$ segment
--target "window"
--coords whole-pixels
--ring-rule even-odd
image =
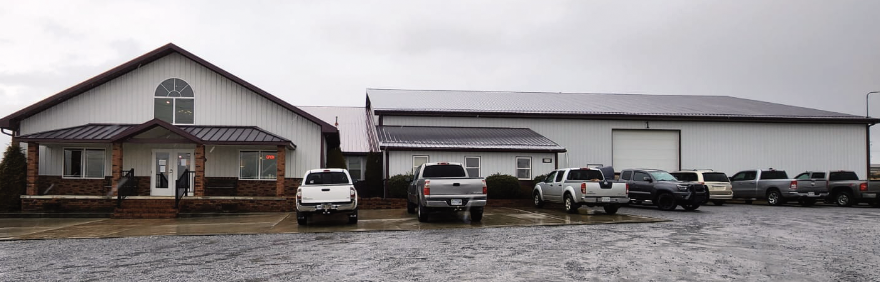
[[[703,173],[703,177],[705,182],[729,182],[729,180],[725,174],[723,173],[718,172],[714,172],[712,173]]]
[[[554,179],[557,172],[555,171],[553,171],[545,177],[545,178],[542,182],[550,183],[553,182]]]
[[[434,177],[438,178],[451,177],[465,177],[465,172],[461,166],[455,165],[432,165],[424,167],[422,178],[430,178]]]
[[[105,149],[90,149],[78,148],[76,149],[64,149],[63,173],[63,177],[74,178],[104,178],[105,158]]]
[[[824,179],[825,177],[825,173],[823,172],[813,172],[811,176],[812,179]]]
[[[531,157],[516,157],[516,175],[518,179],[522,179],[531,180]]]
[[[353,180],[362,180],[363,178],[363,174],[362,159],[359,157],[350,157],[347,161],[347,166],[350,174]]]
[[[465,157],[465,167],[467,171],[468,176],[471,177],[480,177],[480,171],[481,157]]]
[[[856,173],[852,171],[840,171],[838,172],[831,172],[829,178],[830,181],[855,180],[859,180],[859,179]]]
[[[192,87],[182,80],[177,78],[171,78],[160,83],[155,92],[154,103],[154,118],[162,120],[174,124],[194,124],[194,97]]]
[[[307,177],[305,183],[308,184],[350,184],[348,177],[346,176],[344,172],[320,172],[318,173],[310,173]]]
[[[674,177],[680,181],[687,182],[698,182],[698,177],[696,173],[690,173],[684,172],[682,173],[671,173]]]
[[[240,151],[240,179],[266,179],[275,180],[277,172],[277,164],[276,157],[277,151]]]
[[[761,174],[761,180],[786,179],[789,179],[785,171],[762,171]]]
[[[634,172],[633,177],[633,181],[645,181],[645,178],[650,178],[648,174],[643,172]]]
[[[414,175],[416,170],[420,165],[427,163],[428,163],[429,160],[428,156],[423,156],[416,155],[412,156],[412,170]]]
[[[556,174],[555,181],[556,182],[561,182],[563,181],[564,171],[560,171]]]
[[[810,175],[807,173],[803,173],[798,175],[794,178],[797,180],[806,180],[810,178]]]
[[[625,171],[621,174],[620,179],[625,180],[630,180],[631,177],[633,172],[631,171]]]
[[[571,170],[567,179],[570,180],[580,180],[584,181],[597,180],[605,180],[601,172],[597,170]]]

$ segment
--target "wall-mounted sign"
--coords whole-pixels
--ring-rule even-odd
[[[266,155],[266,159],[269,160],[273,160],[275,159],[275,155]]]
[[[543,158],[542,161],[544,163],[552,163],[553,159],[552,161],[552,158]]]

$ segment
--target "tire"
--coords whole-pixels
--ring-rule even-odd
[[[407,200],[407,213],[411,214],[415,214],[416,212],[416,205],[412,203]]]
[[[607,205],[603,207],[603,208],[606,214],[611,215],[613,215],[617,213],[620,207],[619,205]]]
[[[579,210],[580,205],[575,202],[573,198],[570,194],[566,194],[565,196],[564,203],[564,207],[566,212],[570,214],[574,214],[578,213],[578,208]]]
[[[854,201],[852,193],[847,191],[841,191],[837,193],[836,193],[834,198],[835,204],[836,202],[837,206],[844,207],[849,207],[853,205]]]
[[[697,209],[702,205],[698,204],[686,204],[681,206],[687,211],[693,211]]]
[[[356,209],[349,215],[348,219],[348,223],[351,224],[357,224],[358,220],[358,210]]]
[[[671,193],[665,192],[659,194],[654,201],[660,210],[668,211],[672,211],[676,209],[677,205],[674,197]]]
[[[429,218],[428,214],[428,210],[427,208],[422,206],[421,203],[418,203],[417,206],[417,215],[419,222],[428,222],[428,218]]]
[[[484,208],[482,207],[479,207],[475,208],[471,208],[470,211],[471,218],[471,222],[481,222],[482,218],[483,218]]]
[[[800,201],[800,204],[805,207],[814,206],[817,201],[816,199],[812,198],[805,198]]]
[[[723,200],[712,200],[713,204],[716,206],[720,206],[724,205],[725,201]]]
[[[533,200],[536,208],[542,208],[544,205],[544,201],[542,201],[540,197],[540,193],[536,192],[535,191]]]
[[[775,190],[772,190],[768,191],[767,195],[767,201],[770,206],[778,206],[782,205],[784,201],[783,201],[781,193],[777,190],[773,189]]]
[[[301,213],[297,211],[296,216],[298,225],[307,225],[308,218],[307,214],[303,213]]]

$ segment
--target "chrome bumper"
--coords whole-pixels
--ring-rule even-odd
[[[590,197],[586,196],[581,198],[581,203],[598,204],[624,204],[629,203],[630,199],[627,197]]]
[[[337,212],[345,212],[355,210],[357,207],[357,200],[352,202],[338,203],[324,203],[315,205],[307,204],[303,205],[300,201],[297,201],[296,204],[297,211],[302,212],[321,212],[327,214]]]
[[[459,205],[452,205],[451,202],[452,199],[433,199],[431,200],[426,200],[425,207],[434,208],[452,208],[463,209],[471,207],[482,207],[486,206],[487,200],[485,199],[461,199],[463,204]]]

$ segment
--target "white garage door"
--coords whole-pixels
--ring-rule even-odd
[[[668,171],[675,171],[679,169],[680,160],[679,145],[680,131],[640,130],[613,130],[612,134],[613,144],[613,167],[618,171],[631,168],[647,168],[662,169]]]

